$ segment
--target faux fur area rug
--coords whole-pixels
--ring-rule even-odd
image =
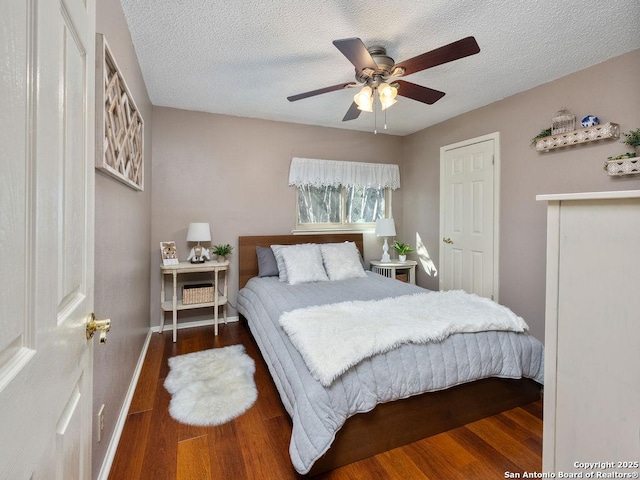
[[[170,415],[176,420],[186,424],[200,426],[210,426],[223,424],[239,416],[251,407],[257,398],[257,391],[253,377],[255,370],[254,360],[246,354],[243,345],[232,345],[173,357],[168,360],[170,371],[165,380],[164,386],[172,395],[169,407]]]

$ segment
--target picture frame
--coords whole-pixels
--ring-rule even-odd
[[[96,168],[139,192],[144,190],[144,121],[103,34],[96,34],[96,153],[95,158]]]
[[[179,262],[176,245],[175,241],[165,241],[160,243],[160,248],[163,264],[164,266],[171,265],[177,265]]]

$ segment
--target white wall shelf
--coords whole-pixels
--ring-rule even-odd
[[[570,132],[543,137],[536,140],[536,150],[544,152],[554,149],[601,140],[610,139],[616,139],[620,137],[620,131],[618,123],[608,123],[580,129]]]
[[[635,174],[640,174],[640,157],[635,157],[631,158],[627,158],[615,160],[608,160],[606,163],[606,167],[607,173],[611,176],[619,176]]]

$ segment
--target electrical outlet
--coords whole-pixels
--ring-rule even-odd
[[[97,416],[97,420],[98,424],[97,427],[98,435],[98,442],[100,442],[102,438],[102,436],[104,429],[105,424],[104,421],[104,412],[105,406],[106,405],[102,404],[98,412]]]

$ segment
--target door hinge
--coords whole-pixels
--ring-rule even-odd
[[[492,165],[495,165],[495,157],[496,156],[492,155]]]

